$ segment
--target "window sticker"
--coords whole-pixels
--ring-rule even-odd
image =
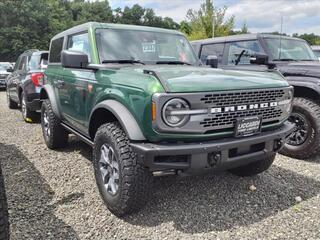
[[[155,53],[156,51],[156,42],[154,41],[150,42],[143,42],[142,45],[143,53]]]

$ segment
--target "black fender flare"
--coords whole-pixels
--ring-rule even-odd
[[[42,101],[47,98],[43,97],[46,96],[48,96],[48,98],[50,101],[52,109],[56,116],[59,118],[61,117],[58,106],[58,104],[54,91],[53,87],[50,85],[44,85],[41,90],[40,93],[40,100]]]
[[[92,111],[90,115],[90,121],[91,123],[92,116],[97,109],[105,109],[111,112],[117,119],[126,133],[128,137],[130,140],[139,141],[145,141],[146,139],[141,130],[136,120],[129,110],[121,103],[115,100],[105,100],[101,102],[97,105],[95,107]]]

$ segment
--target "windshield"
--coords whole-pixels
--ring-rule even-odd
[[[165,63],[177,63],[175,64],[188,63],[194,65],[199,62],[198,61],[187,39],[181,35],[146,31],[105,29],[100,29],[96,31],[97,43],[101,63],[114,62],[119,60],[125,63],[132,61],[137,63],[141,62],[146,64]]]
[[[277,60],[297,60],[295,61],[304,60],[308,61],[313,60],[317,60],[316,56],[315,55],[308,44],[306,42],[298,40],[292,39],[288,39],[282,38],[280,42],[280,38],[266,38],[265,41],[268,48],[270,52],[272,60],[276,61]],[[280,44],[281,46],[281,52],[280,49]]]

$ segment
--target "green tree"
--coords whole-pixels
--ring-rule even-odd
[[[225,20],[225,15],[228,7],[219,8],[215,8],[212,0],[206,0],[201,6],[199,10],[195,10],[189,9],[187,15],[187,19],[188,19],[192,29],[191,33],[189,36],[190,39],[193,40],[205,38],[210,38],[214,36],[224,36],[229,35],[232,30],[234,26],[234,16],[231,17]]]
[[[304,33],[306,34],[301,34],[301,35],[297,33],[296,33],[292,35],[294,36],[293,37],[301,38],[305,40],[311,45],[320,45],[320,36],[318,35],[313,34],[315,33],[308,34]]]

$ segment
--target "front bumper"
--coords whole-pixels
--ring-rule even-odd
[[[148,143],[131,143],[131,147],[137,154],[138,160],[141,162],[152,171],[180,170],[187,171],[215,170],[219,171],[229,169],[262,159],[264,157],[269,156],[279,151],[283,145],[285,137],[289,135],[294,129],[294,125],[287,121],[279,128],[273,131],[263,132],[258,135],[242,138],[232,138],[210,141],[195,143],[177,143],[173,144],[167,143],[160,144]]]

